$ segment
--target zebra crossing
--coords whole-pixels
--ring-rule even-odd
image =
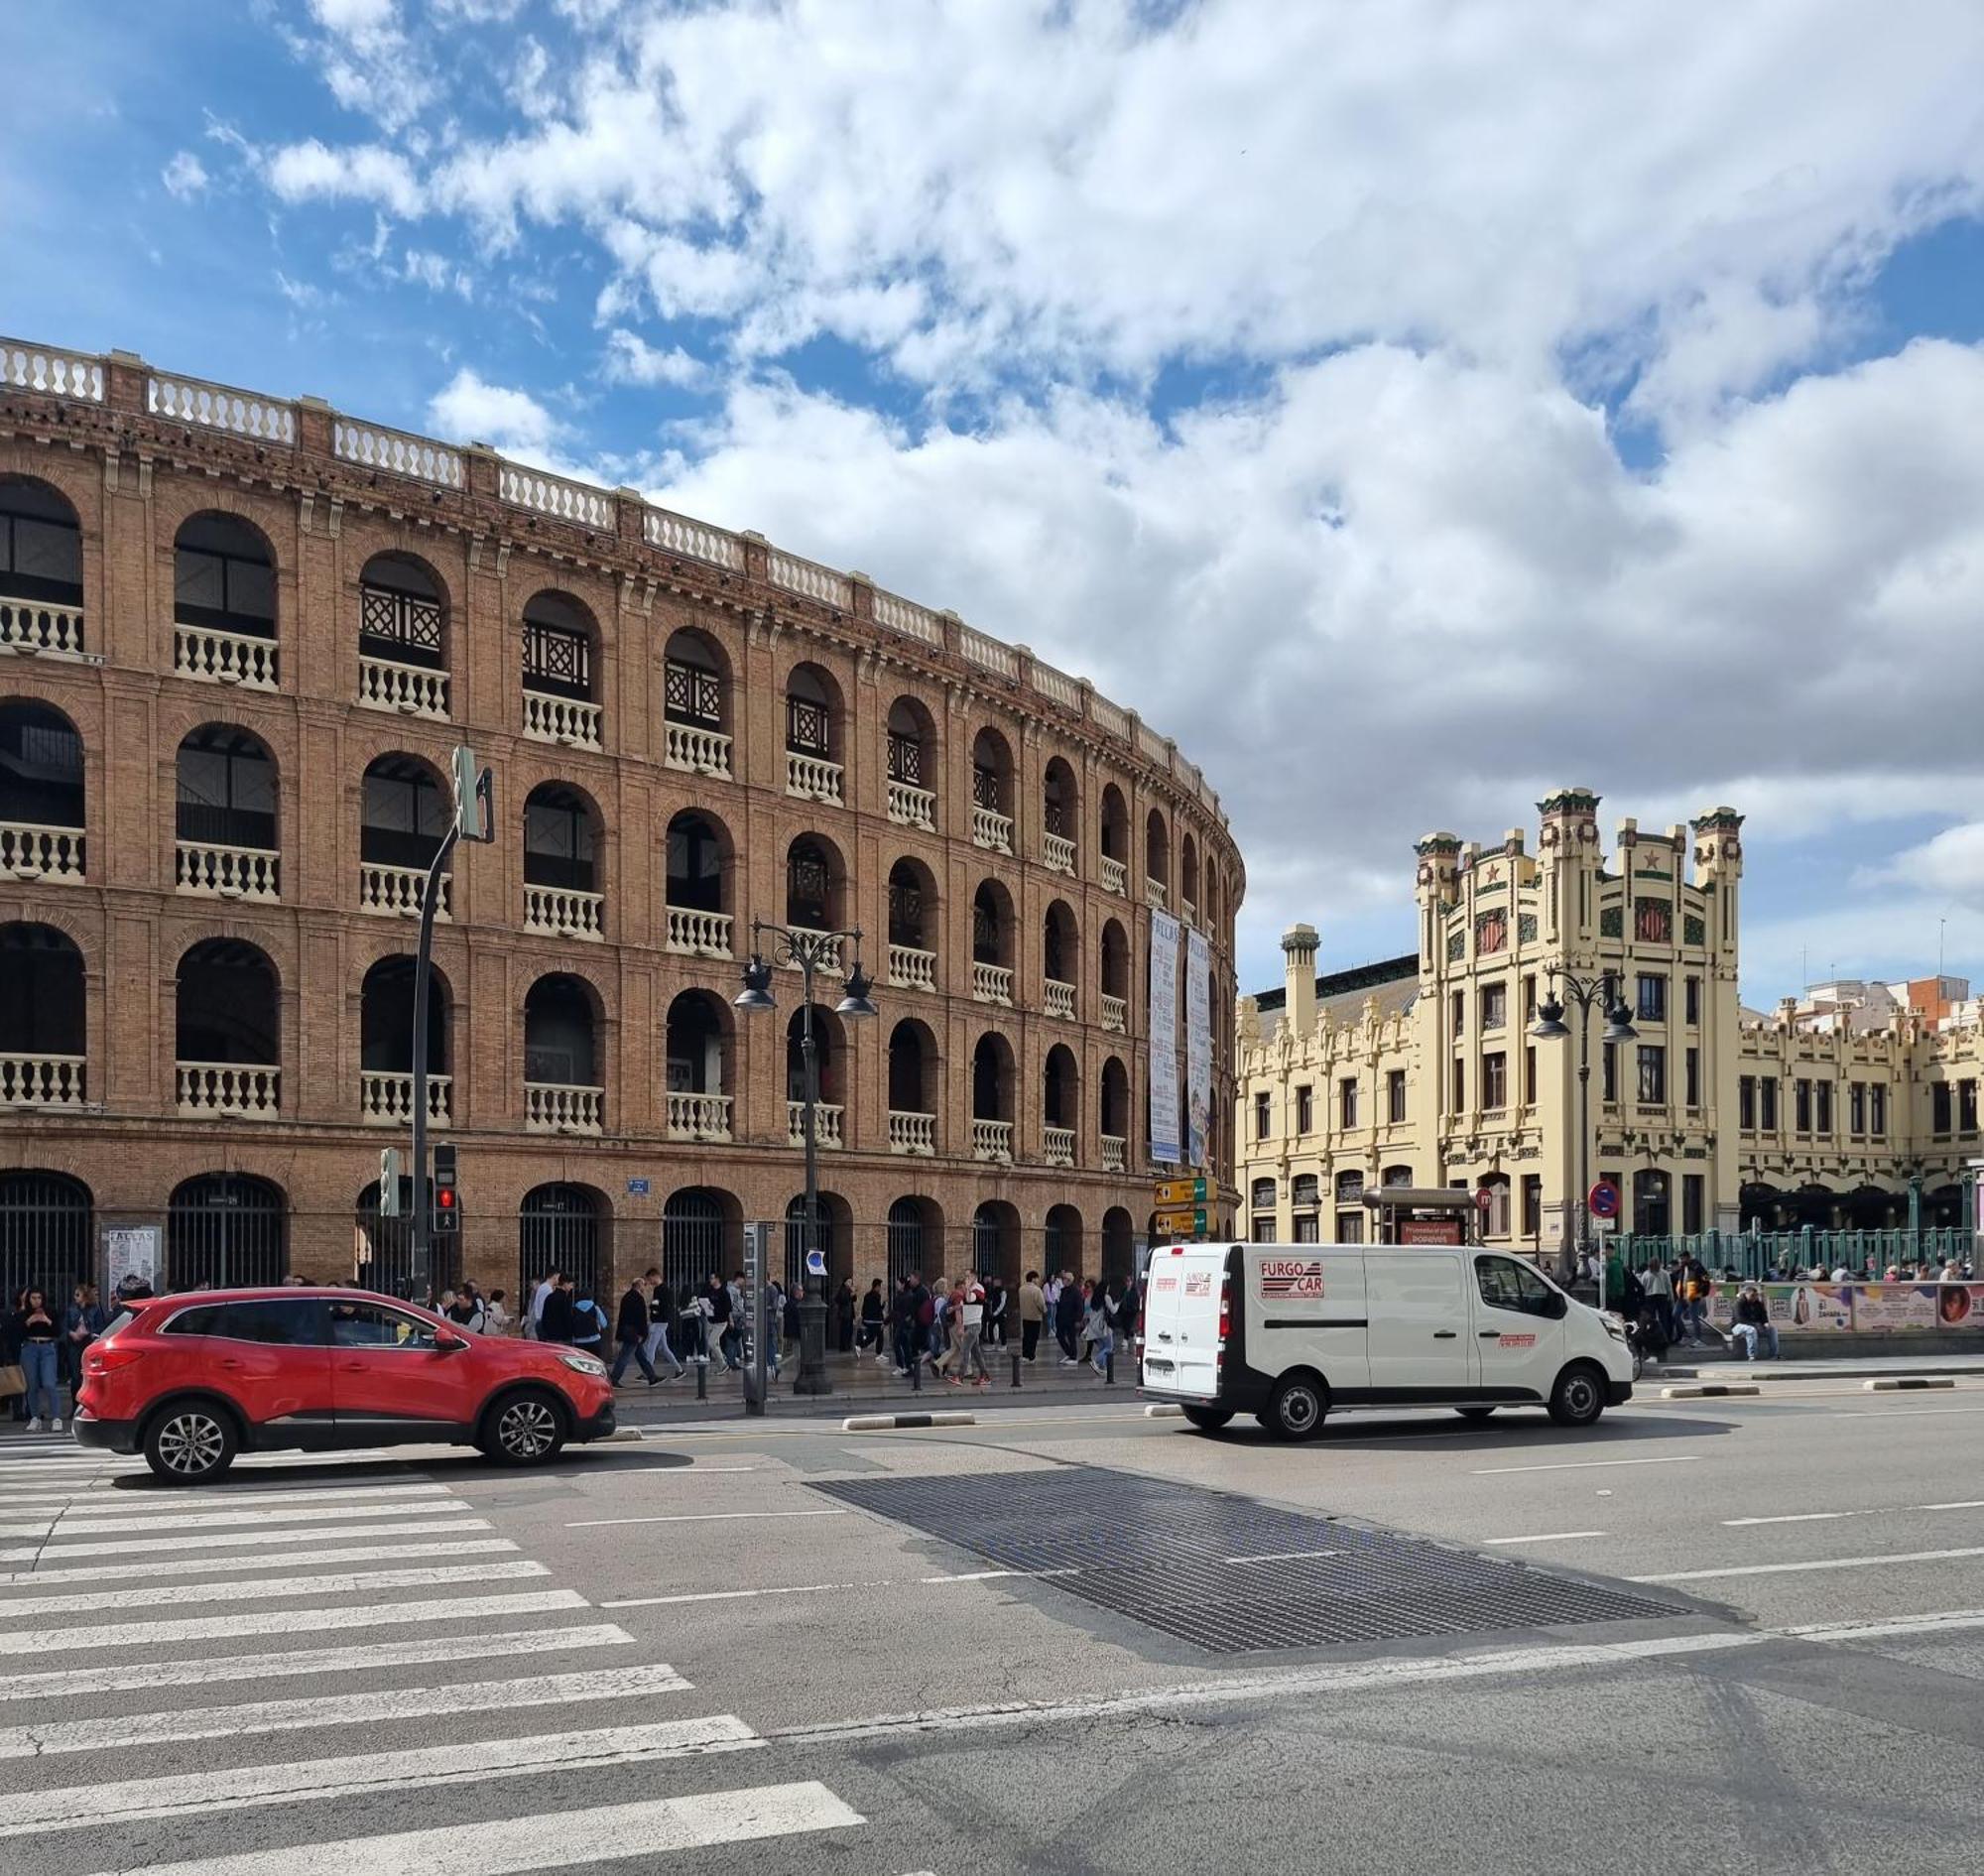
[[[496,1876],[848,1831],[866,1819],[823,1783],[726,1775],[723,1761],[769,1744],[736,1714],[696,1711],[693,1685],[499,1531],[445,1481],[424,1473],[324,1475],[316,1486],[298,1484],[294,1460],[241,1460],[224,1489],[194,1493],[153,1487],[134,1462],[73,1452],[0,1448],[0,1864],[13,1876],[86,1876],[138,1866],[164,1876]]]

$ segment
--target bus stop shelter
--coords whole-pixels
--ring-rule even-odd
[[[1474,1193],[1465,1188],[1428,1188],[1392,1187],[1364,1192],[1363,1202],[1373,1215],[1373,1242],[1403,1245],[1461,1245],[1479,1242],[1477,1223],[1479,1215]]]

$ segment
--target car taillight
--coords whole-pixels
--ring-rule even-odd
[[[89,1346],[84,1352],[83,1365],[86,1374],[99,1375],[128,1366],[142,1357],[142,1349],[121,1347],[113,1343],[108,1345],[98,1344]]]

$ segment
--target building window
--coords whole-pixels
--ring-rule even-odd
[[[1344,1078],[1339,1083],[1339,1124],[1344,1131],[1355,1129],[1358,1124],[1358,1081],[1354,1078]]]
[[[1536,1019],[1537,1001],[1536,976],[1532,974],[1522,978],[1523,1023],[1526,1029],[1534,1024]]]
[[[1522,1190],[1522,1233],[1533,1242],[1541,1238],[1543,1202],[1543,1181],[1541,1175],[1524,1175]]]
[[[1684,1052],[1685,1106],[1693,1110],[1701,1105],[1699,1065],[1699,1049],[1689,1046]]]
[[[1604,1103],[1614,1103],[1618,1099],[1617,1076],[1617,1052],[1615,1044],[1604,1044],[1601,1053],[1601,1098]]]
[[[1682,1177],[1682,1230],[1684,1234],[1700,1234],[1704,1229],[1705,1179],[1702,1175],[1689,1174]]]
[[[1459,1058],[1455,1058],[1452,1064],[1452,1093],[1451,1106],[1454,1113],[1463,1110],[1465,1106],[1465,1073],[1463,1061]]]
[[[1946,1083],[1936,1083],[1931,1085],[1931,1131],[1939,1135],[1947,1135],[1952,1129],[1952,1106],[1950,1085]]]
[[[1640,1103],[1653,1105],[1664,1104],[1666,1100],[1666,1048],[1660,1045],[1640,1045],[1637,1052],[1637,1098]]]
[[[1816,1131],[1821,1135],[1830,1136],[1833,1130],[1833,1085],[1828,1079],[1815,1083],[1816,1109]]]
[[[1506,1024],[1506,985],[1494,984],[1482,987],[1481,995],[1480,1026],[1483,1031],[1501,1030]]]
[[[1739,1105],[1738,1109],[1739,1127],[1742,1131],[1754,1131],[1756,1126],[1756,1077],[1752,1075],[1739,1076]]]
[[[1265,1141],[1270,1137],[1271,1121],[1271,1095],[1265,1092],[1260,1092],[1255,1095],[1254,1107],[1255,1131],[1257,1141]]]
[[[1364,1189],[1364,1178],[1361,1170],[1349,1170],[1336,1175],[1334,1187],[1336,1204],[1341,1207],[1354,1206],[1361,1202]]]
[[[1450,1023],[1452,1035],[1457,1039],[1463,1030],[1465,1009],[1464,992],[1456,990],[1450,994]]]
[[[1339,1211],[1335,1218],[1335,1236],[1333,1241],[1342,1244],[1361,1244],[1364,1240],[1364,1214],[1360,1211]]]
[[[1667,1007],[1667,979],[1665,975],[1643,973],[1637,977],[1637,1020],[1652,1022],[1666,1021]]]
[[[1779,1081],[1774,1077],[1760,1077],[1758,1083],[1760,1131],[1775,1132],[1779,1129]]]
[[[1258,1244],[1267,1244],[1274,1242],[1275,1221],[1271,1214],[1257,1214],[1253,1217],[1252,1234],[1252,1241]]]
[[[1506,1055],[1503,1051],[1483,1055],[1481,1064],[1481,1103],[1484,1110],[1492,1112],[1504,1109],[1506,1105]]]
[[[1973,1078],[1965,1078],[1958,1083],[1958,1128],[1965,1133],[1974,1133],[1978,1131],[1977,1081]]]
[[[1700,998],[1701,980],[1695,976],[1689,976],[1685,979],[1684,994],[1685,1023],[1689,1026],[1698,1026],[1700,1022]]]
[[[1864,1136],[1866,1129],[1866,1083],[1856,1081],[1849,1084],[1849,1133],[1855,1137]]]
[[[1292,1182],[1292,1206],[1294,1214],[1294,1242],[1312,1243],[1319,1240],[1319,1179],[1315,1174],[1298,1175]]]
[[[1811,1131],[1812,1108],[1810,1079],[1798,1078],[1795,1084],[1795,1125],[1797,1133],[1807,1134]]]
[[[1537,1100],[1537,1051],[1533,1044],[1526,1047],[1524,1057],[1524,1077],[1523,1098],[1526,1105],[1534,1105]]]
[[[1870,1134],[1876,1139],[1885,1137],[1886,1131],[1887,1090],[1884,1084],[1876,1083],[1870,1087]]]
[[[1392,1068],[1387,1075],[1388,1118],[1391,1123],[1398,1124],[1405,1122],[1407,1115],[1406,1071]]]
[[[1300,1136],[1308,1134],[1312,1129],[1312,1087],[1304,1083],[1296,1089],[1296,1133]]]
[[[1302,1244],[1316,1244],[1320,1238],[1318,1213],[1312,1212],[1297,1213],[1294,1219],[1293,1241]]]

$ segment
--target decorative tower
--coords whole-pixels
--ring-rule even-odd
[[[1542,820],[1539,845],[1543,880],[1542,909],[1544,940],[1559,955],[1582,948],[1596,930],[1593,886],[1602,859],[1596,817],[1600,797],[1586,788],[1560,788],[1537,805]]]
[[[1718,806],[1693,818],[1693,885],[1701,892],[1710,969],[1703,1009],[1706,1085],[1713,1105],[1707,1118],[1714,1137],[1709,1188],[1715,1229],[1732,1233],[1740,1228],[1741,1172],[1738,1154],[1739,921],[1743,815],[1727,806]]]
[[[1298,923],[1286,932],[1281,941],[1285,956],[1285,977],[1286,985],[1285,1022],[1293,1038],[1299,1042],[1307,1038],[1314,1025],[1316,1009],[1315,964],[1319,941],[1315,927]]]

